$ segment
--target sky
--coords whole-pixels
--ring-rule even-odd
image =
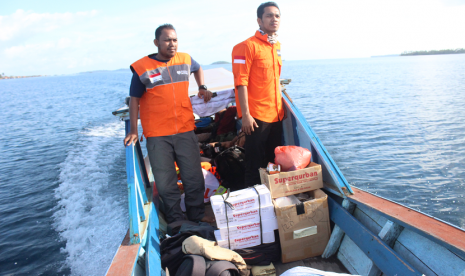
[[[130,64],[144,56],[158,51],[153,43],[155,28],[162,24],[171,23],[176,27],[179,43],[178,51],[188,53],[203,66],[218,61],[230,61],[233,46],[253,35],[258,27],[256,20],[256,9],[262,1],[249,0],[219,1],[202,0],[190,1],[126,1],[108,0],[54,1],[20,0],[10,1],[2,0],[0,4],[0,73],[10,76],[70,74],[87,71],[129,68]],[[282,45],[282,57],[286,60],[302,60],[370,57],[376,55],[399,54],[404,51],[450,49],[465,48],[465,0],[311,0],[301,1],[277,1],[282,15],[278,39]]]

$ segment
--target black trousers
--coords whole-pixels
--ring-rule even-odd
[[[259,128],[255,128],[251,135],[247,135],[244,147],[245,149],[245,163],[246,167],[245,172],[245,186],[251,186],[261,183],[259,172],[259,168],[266,168],[268,162],[274,162],[275,155],[273,150],[278,146],[282,146],[283,132],[282,121],[271,123],[267,123],[254,118]]]
[[[197,221],[203,218],[205,209],[204,204],[204,198],[205,184],[200,162],[200,155],[197,138],[193,131],[173,135],[157,137],[147,137],[147,148],[156,186],[160,196],[163,201],[166,220],[169,223],[179,220],[183,220],[184,218],[180,205],[180,193],[177,183],[177,176],[174,162],[176,162],[180,170],[182,180],[185,193],[185,197],[186,213],[189,220],[193,221]]]

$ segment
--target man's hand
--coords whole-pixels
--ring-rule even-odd
[[[131,145],[133,142],[134,146],[138,140],[138,134],[136,133],[131,132],[125,137],[124,141],[124,145],[127,146]]]
[[[202,89],[199,89],[198,97],[201,98],[203,98],[205,103],[209,102],[211,100],[212,96],[213,95],[211,91]]]
[[[256,122],[252,116],[251,115],[247,115],[242,117],[242,126],[241,130],[247,135],[251,135],[254,130],[254,127],[258,128],[258,126]]]

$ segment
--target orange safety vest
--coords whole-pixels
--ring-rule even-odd
[[[146,91],[140,99],[140,118],[144,136],[149,137],[165,136],[192,131],[195,125],[193,111],[188,92],[189,81],[191,62],[191,57],[185,53],[178,53],[166,63],[158,61],[145,56],[131,65],[132,70],[137,73],[141,81],[146,86]]]
[[[242,113],[237,91],[237,86],[247,86],[249,111],[252,117],[268,123],[275,122],[282,120],[284,116],[284,110],[282,104],[281,88],[279,79],[280,77],[282,63],[280,49],[280,43],[270,44],[267,39],[267,34],[263,35],[257,30],[256,34],[248,39],[238,44],[233,48],[232,55],[232,66],[234,77],[234,84],[236,88],[236,103],[238,116],[242,118]]]

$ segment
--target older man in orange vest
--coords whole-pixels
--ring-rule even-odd
[[[130,89],[130,131],[124,140],[125,145],[136,142],[138,138],[137,120],[139,111],[144,135],[147,139],[147,150],[155,180],[156,187],[163,202],[165,216],[168,223],[184,219],[180,206],[180,192],[177,185],[177,176],[174,161],[179,166],[185,194],[186,213],[189,220],[212,222],[213,218],[205,216],[204,199],[204,179],[201,167],[200,156],[197,138],[194,132],[194,117],[188,91],[190,73],[193,73],[199,88],[198,96],[204,98],[205,103],[211,99],[212,93],[208,90],[204,83],[203,71],[199,64],[187,54],[177,52],[178,41],[176,31],[169,23],[156,28],[154,44],[158,47],[158,53],[143,57],[131,65],[133,76]]]
[[[259,27],[254,36],[236,45],[232,52],[232,65],[236,90],[237,113],[242,119],[242,131],[246,133],[245,147],[245,182],[246,186],[261,183],[258,168],[267,166],[267,162],[274,162],[274,151],[275,147],[282,145],[282,122],[284,115],[279,79],[281,71],[282,60],[281,59],[280,44],[277,40],[277,33],[280,23],[280,11],[278,5],[273,2],[267,2],[260,5],[257,10],[257,20]]]

